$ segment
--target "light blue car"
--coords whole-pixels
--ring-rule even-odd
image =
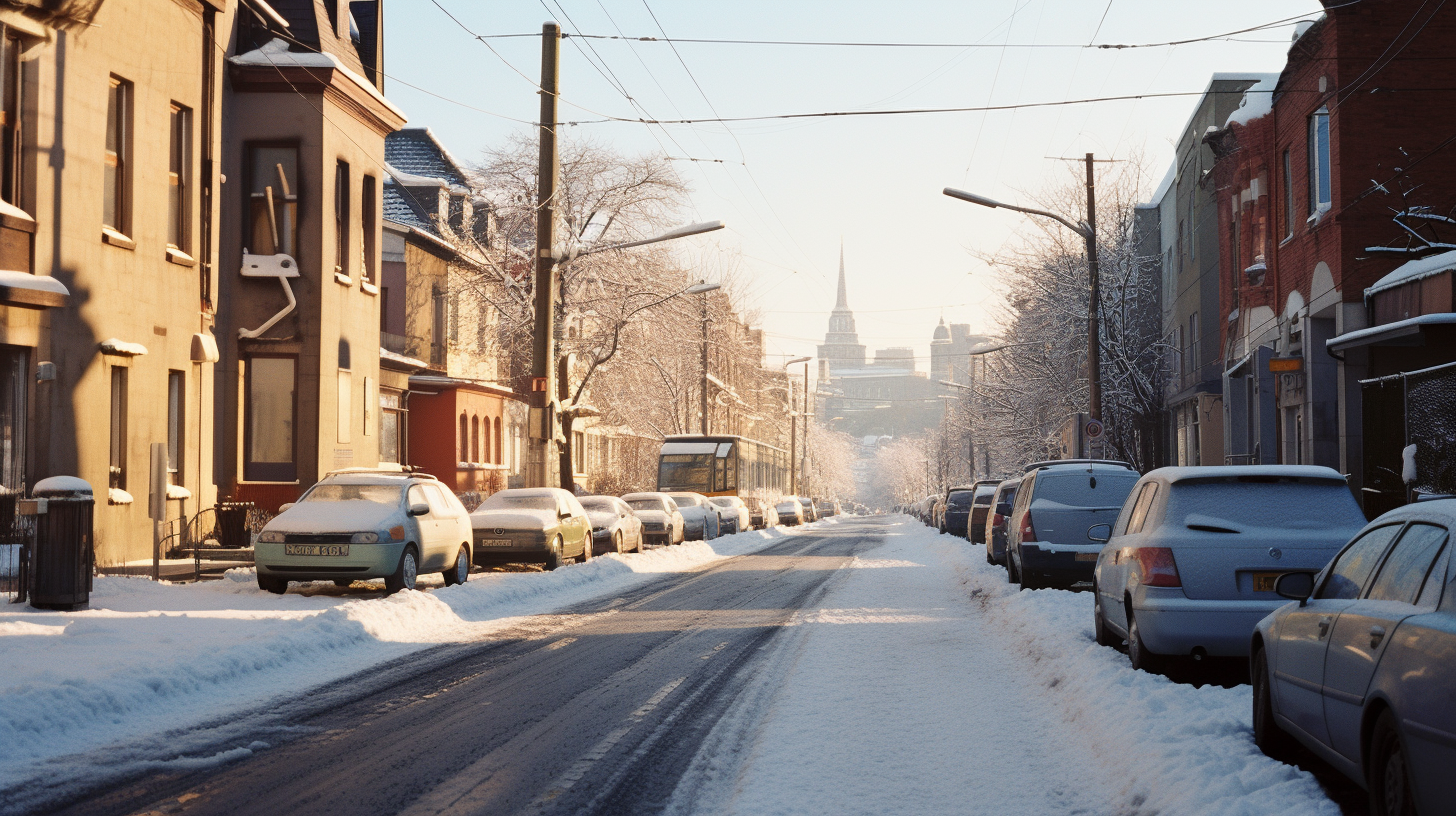
[[[1258,465],[1160,468],[1145,475],[1135,484],[1114,523],[1093,525],[1087,536],[1106,542],[1098,554],[1094,575],[1094,628],[1098,643],[1115,647],[1125,640],[1134,668],[1160,672],[1173,657],[1245,657],[1255,624],[1285,602],[1274,593],[1274,582],[1281,573],[1299,571],[1311,574],[1322,568],[1365,520],[1343,476],[1330,468],[1308,466]]]
[[[1392,510],[1364,527],[1320,574],[1291,573],[1275,580],[1278,594],[1291,600],[1259,623],[1251,640],[1254,738],[1259,747],[1275,758],[1287,758],[1291,740],[1298,741],[1369,791],[1372,816],[1451,814],[1456,798],[1456,600],[1456,571],[1449,531],[1456,528],[1456,499],[1419,502]]]
[[[282,595],[291,581],[331,580],[342,587],[361,579],[384,578],[387,593],[414,588],[419,573],[441,572],[447,586],[467,581],[471,563],[471,526],[468,514],[456,496],[432,476],[410,472],[359,468],[331,472],[266,524],[254,544],[258,587]]]

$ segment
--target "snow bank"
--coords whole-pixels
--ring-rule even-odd
[[[1264,757],[1252,743],[1249,687],[1197,689],[1132,669],[1125,654],[1094,644],[1091,594],[1049,590],[1017,592],[1000,568],[985,565],[983,549],[908,520],[892,528],[883,546],[860,555],[816,605],[799,614],[777,671],[764,671],[743,694],[764,717],[737,740],[718,734],[695,763],[701,784],[679,788],[667,812],[838,814],[842,813],[1129,814],[1339,814],[1310,774]],[[731,713],[724,721],[751,722],[761,718],[749,711]]]
[[[541,614],[605,594],[621,592],[663,574],[693,570],[717,560],[758,550],[799,531],[776,528],[625,555],[610,554],[548,573],[490,573],[473,575],[468,584],[444,589],[438,575],[420,576],[428,591],[406,591],[390,597],[359,598],[358,593],[306,595],[295,590],[282,597],[259,591],[252,568],[230,570],[221,581],[171,585],[124,577],[97,577],[89,610],[62,614],[0,607],[0,769],[0,792],[43,772],[46,760],[193,726],[280,699],[302,697],[309,689],[435,644],[483,639],[528,615]]]

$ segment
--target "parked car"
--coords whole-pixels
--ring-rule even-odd
[[[676,504],[683,518],[685,540],[712,540],[720,535],[719,516],[715,507],[702,494],[690,492],[671,492],[667,494]]]
[[[747,504],[744,500],[736,496],[717,496],[709,498],[709,502],[714,505],[718,512],[720,521],[720,528],[725,535],[745,531],[752,528],[752,517]]]
[[[1019,583],[1022,589],[1049,587],[1070,587],[1079,582],[1091,582],[1102,542],[1090,539],[1087,532],[1092,525],[1114,521],[1139,477],[1136,472],[1121,465],[1098,462],[1080,462],[1073,464],[1044,464],[1024,475],[1013,506],[1007,537],[1008,582]]]
[[[947,488],[943,499],[945,506],[945,511],[943,515],[943,532],[964,536],[970,515],[972,499],[975,491],[973,485],[959,485]]]
[[[932,499],[931,512],[932,517],[931,526],[936,528],[941,533],[946,532],[945,512],[946,508],[945,497],[937,495]]]
[[[578,499],[586,511],[592,527],[593,554],[639,552],[643,550],[643,523],[622,499],[611,496],[584,496]]]
[[[972,543],[984,545],[985,521],[989,513],[998,483],[998,480],[980,480],[974,483],[972,500],[965,528],[958,534],[963,535]],[[948,532],[957,533],[948,522]]]
[[[571,492],[559,488],[520,488],[502,490],[490,496],[469,515],[474,537],[474,556],[477,564],[540,563],[549,571],[566,563],[589,560],[592,555],[591,524],[586,511]]]
[[[775,505],[761,499],[755,499],[751,505],[751,522],[754,529],[769,529],[779,523]]]
[[[776,504],[775,510],[779,523],[786,526],[796,526],[805,523],[803,507],[796,497],[785,497]]]
[[[1275,580],[1275,591],[1292,601],[1260,621],[1251,641],[1254,740],[1268,755],[1284,756],[1292,737],[1368,790],[1372,815],[1449,814],[1456,795],[1456,719],[1456,619],[1456,571],[1449,531],[1456,528],[1456,499],[1415,503],[1390,511],[1364,527],[1328,566],[1312,577],[1306,572],[1289,573]]]
[[[825,518],[839,515],[842,511],[842,507],[839,501],[831,499],[819,499],[817,498],[813,500],[818,517]]]
[[[1006,565],[1006,555],[1007,527],[1017,489],[1021,480],[1017,478],[1003,481],[998,484],[986,519],[984,536],[987,562],[993,564]]]
[[[818,520],[819,516],[813,502],[810,498],[798,495],[797,499],[802,509],[802,513],[803,523],[810,523]]]
[[[660,545],[681,544],[685,539],[685,520],[674,500],[668,494],[659,492],[640,492],[624,495],[622,499],[642,522],[645,542]]]
[[[1259,621],[1284,603],[1274,592],[1274,582],[1281,573],[1303,570],[1311,574],[1323,568],[1365,521],[1344,477],[1330,468],[1309,466],[1257,465],[1249,466],[1173,467],[1154,470],[1140,479],[1114,523],[1096,525],[1087,535],[1106,542],[1096,563],[1094,583],[1094,626],[1098,642],[1108,646],[1126,642],[1134,667],[1159,672],[1170,656],[1248,657],[1248,640]]]
[[[290,581],[331,580],[344,587],[359,579],[384,578],[387,593],[413,588],[420,572],[441,572],[448,586],[467,581],[471,563],[469,515],[456,496],[431,475],[359,468],[331,472],[266,524],[253,545],[258,587],[276,594],[286,593]]]

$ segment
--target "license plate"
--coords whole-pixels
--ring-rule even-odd
[[[1273,592],[1275,588],[1275,582],[1282,573],[1272,572],[1256,572],[1252,574],[1253,582],[1253,590],[1257,592]]]
[[[1077,553],[1075,556],[1075,561],[1080,562],[1096,562],[1100,553]]]
[[[296,556],[349,556],[349,545],[290,544],[285,544],[285,555]]]
[[[482,546],[512,546],[515,542],[511,539],[505,538],[482,538],[477,542]]]

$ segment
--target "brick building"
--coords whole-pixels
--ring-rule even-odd
[[[1368,250],[1396,240],[1400,230],[1390,219],[1391,209],[1403,206],[1397,191],[1402,180],[1419,185],[1426,202],[1444,213],[1456,203],[1456,153],[1440,151],[1456,124],[1451,105],[1456,65],[1447,45],[1456,30],[1456,10],[1411,9],[1390,0],[1354,4],[1329,3],[1321,20],[1298,28],[1282,73],[1246,91],[1239,109],[1204,137],[1216,155],[1211,179],[1219,204],[1221,345],[1224,364],[1226,453],[1253,461],[1327,465],[1348,473],[1358,494],[1364,481],[1360,380],[1368,376],[1369,350],[1353,347],[1337,358],[1329,352],[1326,342],[1370,324],[1364,291],[1398,265],[1393,253]]]

